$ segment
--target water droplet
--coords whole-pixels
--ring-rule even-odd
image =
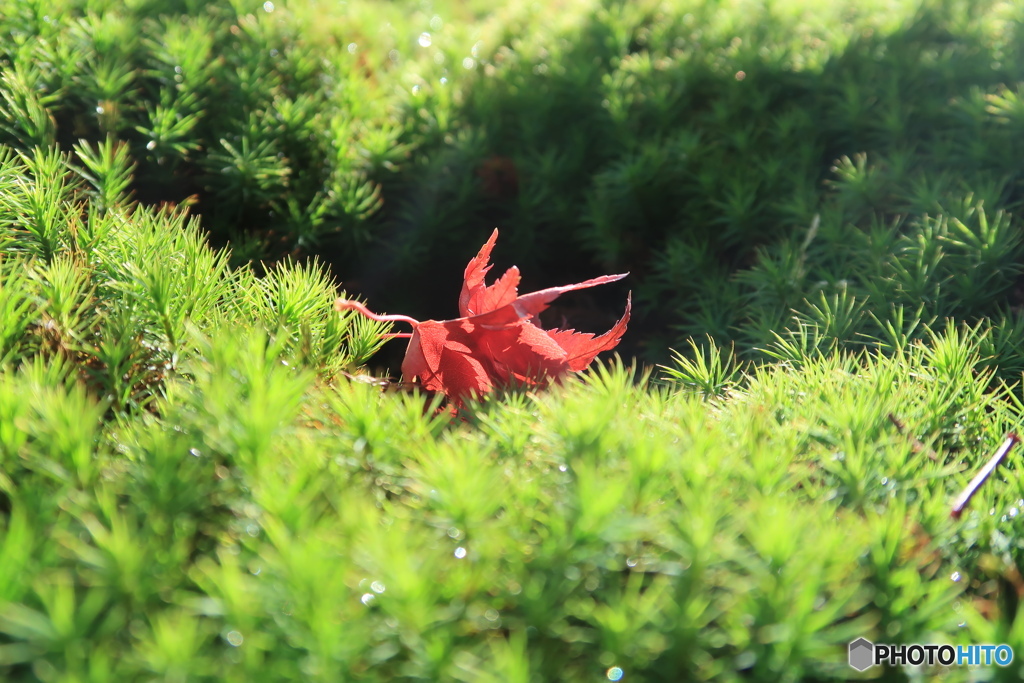
[[[474,68],[475,64],[475,60],[471,57],[465,57],[462,62],[463,67],[468,70]]]
[[[567,466],[563,464],[564,465],[559,465],[558,469],[562,472],[566,472],[567,470]]]
[[[880,482],[882,486],[886,486],[888,483],[888,478],[886,477],[882,477],[880,481]]]
[[[224,636],[228,643],[234,647],[239,647],[245,641],[241,633],[235,630],[231,630]]]
[[[427,32],[422,32],[418,39],[418,42],[421,47],[429,47],[432,43],[431,34]]]
[[[456,548],[453,554],[458,559],[462,559],[467,556],[467,552],[466,548],[460,546]]]
[[[371,590],[376,593],[382,593],[386,591],[386,586],[382,583],[378,581],[373,581],[370,585]]]
[[[430,21],[430,28],[434,31],[440,31],[443,25],[443,21],[439,15],[434,15]]]
[[[958,623],[958,627],[960,628],[964,628],[966,625],[966,621],[962,621]]]
[[[195,457],[201,457],[202,453],[199,449],[195,448],[192,448],[188,450],[190,454]]]
[[[459,539],[462,535],[460,530],[455,527],[450,527],[447,531],[448,536],[453,539]]]
[[[263,9],[268,13],[272,13],[275,9],[274,3],[269,1],[263,3]]]
[[[357,50],[358,49],[358,45],[357,44],[353,42],[348,44],[347,49],[350,54],[354,54]]]
[[[487,620],[492,622],[498,620],[499,614],[497,610],[491,608],[486,611],[484,615]]]
[[[98,105],[96,108],[96,113],[100,115],[102,115],[105,113],[105,109],[102,105]]]
[[[393,63],[397,63],[399,58],[399,53],[396,49],[392,49],[389,53],[389,58]]]
[[[448,79],[444,77],[443,76],[440,80],[440,84],[443,85],[447,84],[447,81]]]
[[[957,571],[954,571],[950,577],[953,582],[957,582],[961,581],[962,577],[961,573]]]
[[[412,94],[414,95],[418,94],[420,90],[420,86],[418,85],[414,85],[411,89]]]
[[[375,594],[370,593],[366,593],[361,596],[360,601],[365,605],[369,606],[376,598]]]
[[[631,568],[636,566],[638,562],[636,558],[627,558],[626,562],[627,566]]]
[[[1011,507],[1009,511],[1009,515],[1012,519],[1018,515],[1019,511],[1017,507]]]
[[[624,671],[620,667],[614,666],[607,670],[606,675],[607,679],[614,682],[622,679],[624,675]]]

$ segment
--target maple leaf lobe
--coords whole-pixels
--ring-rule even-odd
[[[491,252],[498,236],[498,232],[496,228],[488,240],[467,266],[464,275],[464,283],[460,295],[459,304],[460,316],[465,317],[482,314],[497,309],[514,301],[518,295],[517,289],[520,279],[519,269],[513,266],[492,285],[487,286],[484,279],[492,266],[489,262]]]

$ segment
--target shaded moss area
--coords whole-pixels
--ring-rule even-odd
[[[658,3],[568,2],[546,9],[516,2],[486,7],[463,3],[172,3],[117,4],[16,0],[2,14],[4,138],[15,147],[123,140],[136,166],[131,187],[142,202],[190,202],[216,244],[232,244],[234,264],[319,256],[346,288],[421,319],[452,317],[447,303],[473,247],[497,225],[507,237],[505,257],[525,270],[528,288],[628,269],[640,309],[623,349],[648,360],[663,361],[690,336],[736,342],[751,359],[797,316],[814,317],[818,299],[844,293],[883,316],[891,305],[922,306],[921,318],[1009,316],[1017,304],[1021,139],[1019,8],[1006,2],[840,3],[826,10],[805,2]],[[608,291],[555,312],[580,328],[611,319],[625,291]],[[954,242],[951,248],[920,255],[911,244],[939,235]],[[885,325],[859,315],[848,332],[877,336]],[[934,222],[966,225],[970,235],[933,227]]]

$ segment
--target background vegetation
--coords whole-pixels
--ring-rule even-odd
[[[0,672],[7,681],[262,680],[849,680],[844,644],[862,635],[878,642],[1008,642],[1024,657],[1022,547],[1016,527],[1024,499],[1014,455],[961,521],[949,520],[949,501],[1021,418],[1021,306],[1022,8],[1015,2],[626,2],[567,0],[558,3],[10,0],[0,7]],[[652,372],[614,361],[551,393],[496,396],[457,424],[435,413],[436,399],[350,381],[381,346],[382,327],[331,310],[341,289],[418,318],[451,318],[464,264],[496,224],[503,231],[498,264],[519,263],[529,289],[629,269],[629,283],[551,311],[572,326],[599,331],[620,313],[626,287],[641,306],[622,351],[667,365]],[[1020,662],[1007,669],[964,671],[870,670],[864,678],[1021,680]]]

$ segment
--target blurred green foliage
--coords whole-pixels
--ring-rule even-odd
[[[1020,315],[1023,11],[1018,2],[596,1],[542,3],[195,0],[9,0],[0,6],[0,679],[7,681],[616,680],[849,681],[845,644],[860,635],[878,642],[1008,643],[1024,653],[1021,515],[1024,487],[1012,456],[959,521],[949,519],[949,502],[1010,430],[1021,430],[1024,321]],[[374,308],[449,319],[465,262],[496,224],[502,229],[502,258],[519,262],[531,288],[626,269],[641,306],[623,350],[665,363],[656,377],[614,361],[541,395],[514,391],[476,405],[455,423],[423,394],[386,391],[351,378],[381,346],[382,325],[332,311],[341,285],[373,296]],[[568,319],[620,313],[621,291],[555,312]],[[865,678],[964,680],[967,671],[870,670]],[[1020,664],[970,676],[1020,681]]]
[[[144,203],[191,201],[216,245],[231,243],[234,264],[319,255],[345,283],[387,308],[441,319],[451,316],[448,291],[436,292],[436,272],[457,272],[494,225],[504,229],[505,258],[522,266],[529,286],[629,269],[640,307],[625,349],[661,363],[690,336],[736,342],[739,356],[755,360],[775,332],[820,314],[820,297],[856,302],[844,335],[881,334],[890,305],[911,305],[922,319],[1016,317],[1021,191],[1021,8],[1017,2],[947,0],[819,3],[804,0],[697,2],[567,0],[554,6],[515,2],[226,2],[63,0],[10,0],[0,12],[0,137],[23,152],[39,145],[107,147],[133,161],[133,178],[107,178],[97,192],[129,191]],[[593,315],[612,317],[622,290],[582,299]]]

